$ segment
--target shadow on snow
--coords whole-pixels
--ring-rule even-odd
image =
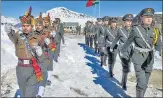
[[[86,54],[93,55],[91,56],[86,55],[85,58],[89,60],[92,63],[87,62],[87,65],[92,68],[92,72],[93,74],[97,74],[97,77],[94,77],[95,80],[92,81],[96,84],[97,84],[101,85],[105,91],[109,93],[111,96],[116,97],[131,97],[127,95],[123,90],[120,85],[119,81],[113,77],[114,78],[109,78],[109,74],[108,71],[101,67],[99,63],[100,63],[100,61],[94,57],[92,56],[96,56],[99,55],[95,53],[93,49],[90,48],[84,44],[79,43],[78,46],[79,44],[81,48],[82,47],[85,50]]]

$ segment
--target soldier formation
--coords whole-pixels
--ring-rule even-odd
[[[116,60],[117,53],[119,54],[122,64],[122,69],[123,67],[122,74],[123,74],[121,83],[124,90],[128,90],[126,85],[127,81],[127,76],[130,71],[131,62],[133,62],[136,76],[137,80],[136,91],[136,97],[143,97],[147,88],[148,81],[151,73],[154,61],[154,52],[158,52],[161,53],[161,42],[160,37],[158,33],[153,33],[153,27],[151,26],[152,20],[154,13],[154,9],[150,8],[146,8],[141,11],[140,14],[141,23],[134,26],[132,26],[133,14],[127,14],[123,17],[124,25],[121,29],[117,27],[117,19],[113,18],[109,19],[108,17],[103,18],[97,18],[97,21],[95,23],[91,21],[87,21],[85,28],[84,26],[85,41],[86,45],[90,47],[95,49],[95,53],[99,53],[101,60],[101,66],[107,66],[107,60],[108,58],[109,75],[112,79],[113,75],[114,77],[113,70]],[[22,30],[13,30],[11,25],[6,25],[5,29],[10,39],[15,45],[16,55],[18,58],[18,65],[16,68],[16,72],[18,84],[22,95],[21,97],[42,97],[45,89],[46,85],[51,85],[51,74],[53,70],[53,60],[58,63],[58,58],[60,55],[60,50],[61,40],[64,45],[64,28],[61,22],[60,18],[55,18],[55,22],[54,20],[52,24],[52,18],[51,20],[49,13],[46,17],[42,17],[42,13],[41,12],[38,18],[34,18],[31,14],[32,8],[30,7],[29,11],[25,13],[25,15],[19,17],[22,24]],[[80,35],[80,26],[78,29]]]
[[[153,27],[153,23],[154,9],[150,8],[144,8],[139,14],[139,24],[134,24],[133,21],[134,18],[132,14],[128,14],[124,15],[122,19],[124,23],[123,27],[117,27],[117,18],[110,18],[106,16],[107,17],[101,18],[97,18],[96,24],[92,26],[92,22],[89,21],[88,20],[84,29],[85,39],[85,44],[91,48],[92,48],[92,44],[94,41],[94,47],[95,53],[99,53],[100,55],[101,62],[101,66],[107,66],[106,61],[108,57],[109,76],[112,78],[114,76],[113,71],[114,65],[116,61],[117,52],[118,53],[121,60],[122,68],[122,78],[121,85],[123,89],[123,90],[127,90],[127,85],[126,87],[128,73],[130,72],[130,68],[131,62],[133,63],[135,71],[137,81],[136,90],[136,97],[144,97],[144,95],[146,91],[149,79],[150,76],[152,71],[154,60],[154,56],[160,56],[156,54],[161,54],[161,40],[160,33],[158,29]]]

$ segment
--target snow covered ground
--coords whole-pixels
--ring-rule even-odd
[[[66,33],[65,38],[65,45],[62,44],[61,49],[61,51],[58,63],[54,63],[54,69],[52,78],[52,82],[51,86],[46,87],[44,96],[47,97],[101,97],[125,97],[129,96],[134,97],[135,95],[135,87],[136,83],[128,81],[127,85],[129,90],[125,91],[124,92],[121,88],[120,84],[121,78],[121,71],[122,69],[118,55],[117,57],[117,61],[115,65],[114,70],[115,78],[109,78],[108,74],[108,70],[107,66],[104,66],[103,68],[99,66],[100,60],[99,62],[99,58],[96,53],[95,55],[94,50],[93,50],[84,45],[84,36],[74,35],[67,35]],[[16,76],[15,68],[17,61],[16,57],[14,55],[14,51],[13,44],[5,37],[1,39],[2,50],[1,48],[1,72],[4,73],[1,77],[2,80],[1,85],[1,93],[3,97],[13,97],[15,94],[18,88]],[[161,97],[163,93],[152,86],[148,86],[150,87],[148,88],[145,96]],[[133,69],[133,65],[131,74],[132,72],[134,75]],[[159,61],[161,65],[161,60],[159,60]],[[2,35],[4,33],[1,33],[1,37]]]

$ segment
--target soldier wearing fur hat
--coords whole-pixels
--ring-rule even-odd
[[[146,8],[142,10],[140,14],[140,18],[142,22],[142,24],[135,26],[133,26],[133,27],[128,38],[124,44],[121,50],[121,51],[120,55],[125,57],[124,54],[126,50],[132,44],[130,43],[134,43],[133,55],[132,56],[132,61],[134,65],[135,72],[137,81],[136,90],[136,97],[144,97],[144,95],[146,91],[148,83],[152,70],[154,62],[154,53],[158,53],[161,52],[161,43],[160,36],[157,36],[157,38],[154,37],[156,37],[151,26],[152,21],[154,14],[154,9],[150,8]]]
[[[117,20],[116,18],[112,18],[110,21],[110,28],[105,29],[105,33],[104,37],[105,41],[104,39],[105,43],[105,45],[108,55],[108,61],[109,73],[110,77],[113,77],[113,69],[115,62],[117,54],[117,50],[118,52],[117,47],[119,46],[115,45],[115,47],[114,47],[112,52],[110,51],[110,47],[117,34],[117,29],[118,31],[117,26],[117,22],[116,24]]]
[[[51,44],[55,45],[54,42],[53,37],[51,36],[55,36],[54,28],[51,26],[51,21],[49,13],[48,14],[46,17],[43,17],[43,21],[44,29],[48,30],[49,32],[50,30],[50,34],[47,35],[49,38],[51,40],[46,42],[49,43],[51,42]],[[48,67],[47,68],[48,74],[47,81],[47,85],[50,85],[51,83],[51,74],[53,70],[53,56],[55,51],[53,50],[55,49],[49,50],[51,49],[48,50],[50,58],[50,62],[48,63],[50,63]]]
[[[42,47],[43,51],[43,56],[42,56],[37,59],[40,59],[40,64],[41,70],[43,74],[43,82],[42,80],[39,84],[39,87],[37,96],[40,97],[38,96],[42,97],[44,92],[44,89],[46,85],[47,77],[47,70],[48,66],[51,66],[51,60],[50,55],[49,57],[50,51],[48,51],[52,49],[51,45],[53,44],[51,44],[49,36],[51,32],[49,32],[51,31],[45,28],[43,30],[44,25],[43,27],[43,21],[42,14],[41,12],[39,18],[36,18],[35,21],[35,27],[36,29],[34,33],[36,37],[37,36],[41,38],[40,46]]]
[[[16,31],[12,29],[11,25],[6,25],[5,27],[5,31],[7,32],[10,39],[15,45],[16,55],[18,58],[18,64],[16,68],[16,72],[18,84],[21,92],[22,97],[36,97],[37,91],[37,86],[39,82],[43,80],[43,78],[40,67],[39,66],[37,61],[39,61],[37,58],[41,56],[42,56],[42,50],[40,46],[38,45],[41,39],[37,38],[39,37],[33,36],[33,32],[32,29],[34,25],[34,18],[31,14],[32,8],[30,7],[29,11],[23,16],[20,17],[20,19],[22,26],[22,31]]]
[[[111,45],[110,50],[112,52],[114,47],[118,44],[118,40],[119,42],[118,49],[120,50],[124,43],[127,39],[131,31],[131,26],[133,18],[133,15],[131,14],[126,14],[122,19],[124,22],[124,26],[123,28],[119,28],[116,36],[114,40]],[[121,80],[122,88],[125,90],[127,90],[126,84],[127,82],[127,76],[130,71],[131,60],[132,52],[132,46],[130,46],[124,54],[125,58],[120,56],[121,61],[123,70],[122,77],[122,82]]]
[[[55,33],[56,31],[56,36],[54,38],[56,42],[56,48],[55,52],[53,56],[54,61],[58,62],[58,57],[60,54],[60,52],[61,40],[63,44],[65,43],[64,36],[64,31],[63,22],[62,24],[60,18],[55,18],[55,21],[53,22],[53,26]]]

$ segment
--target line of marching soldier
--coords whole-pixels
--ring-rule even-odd
[[[20,91],[22,96],[20,97],[42,97],[44,92],[45,86],[51,84],[51,74],[53,70],[53,60],[57,62],[58,62],[58,58],[60,51],[61,38],[63,43],[64,43],[64,38],[63,36],[64,32],[62,23],[61,23],[59,18],[56,18],[52,27],[51,19],[49,15],[49,13],[46,17],[42,17],[42,16],[41,12],[39,17],[34,19],[34,18],[31,14],[32,10],[31,6],[28,11],[28,12],[25,13],[25,15],[19,17],[20,20],[22,25],[22,30],[14,30],[14,29],[10,24],[6,25],[5,26],[5,31],[6,31],[8,35],[10,40],[14,43],[15,47],[15,53],[18,58],[18,63],[16,69],[17,80]],[[34,27],[35,25],[35,31],[34,29],[33,31]]]
[[[132,21],[133,21],[134,18],[132,14],[128,14],[124,15],[122,19],[124,23],[123,27],[117,27],[117,20],[118,19],[114,18],[109,19],[109,17],[101,18],[97,18],[97,23],[93,26],[91,22],[89,20],[86,24],[85,29],[84,27],[86,45],[87,45],[92,48],[92,39],[94,38],[95,45],[94,43],[95,52],[99,51],[100,56],[101,60],[101,66],[106,65],[106,59],[108,58],[109,75],[111,78],[114,76],[113,71],[114,65],[116,61],[116,57],[118,53],[119,55],[122,66],[122,78],[121,85],[124,90],[127,90],[127,85],[126,87],[128,72],[129,74],[130,70],[131,60],[133,64],[135,71],[137,83],[136,88],[136,97],[144,97],[152,70],[154,62],[154,56],[158,56],[157,57],[161,55],[161,43],[160,34],[158,29],[153,27],[152,24],[154,13],[154,9],[150,8],[145,8],[140,12],[139,17],[140,24],[133,25]],[[92,30],[91,27],[95,27]]]

